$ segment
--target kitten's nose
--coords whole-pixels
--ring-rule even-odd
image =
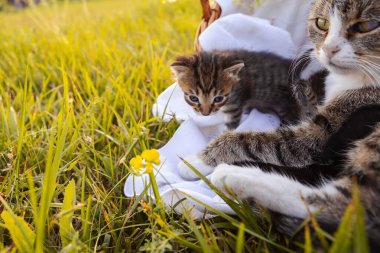
[[[208,104],[205,104],[201,105],[201,110],[200,110],[202,115],[205,116],[207,116],[211,114],[211,109],[212,109],[210,105]]]
[[[339,52],[341,51],[341,49],[338,45],[332,46],[328,45],[324,45],[322,48],[322,49],[325,53],[328,58],[330,59]]]

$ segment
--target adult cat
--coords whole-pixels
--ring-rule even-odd
[[[308,217],[308,208],[313,211],[318,211],[317,218],[321,223],[333,227],[337,226],[352,197],[352,177],[358,177],[361,201],[366,210],[366,225],[371,242],[378,245],[380,237],[380,81],[380,2],[376,0],[316,0],[311,10],[308,27],[310,39],[315,45],[314,55],[326,66],[330,73],[326,80],[325,100],[313,118],[296,126],[285,127],[273,132],[265,133],[248,132],[244,133],[229,132],[216,139],[199,155],[185,159],[204,174],[213,173],[211,182],[223,190],[227,186],[241,199],[251,200],[285,217],[290,216],[300,219]],[[188,178],[194,178],[194,173],[183,163],[179,165],[180,174]]]

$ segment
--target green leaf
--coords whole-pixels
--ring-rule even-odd
[[[17,136],[18,134],[18,127],[17,118],[18,118],[16,113],[13,107],[10,107],[8,123],[9,128],[11,136]]]
[[[329,253],[344,253],[349,251],[351,244],[352,219],[353,217],[354,209],[354,205],[350,204],[347,209],[346,213],[344,215],[338,230],[335,235],[335,239],[333,244],[329,251]]]
[[[66,137],[71,126],[71,114],[64,115],[61,111],[56,120],[57,127],[58,133],[56,136],[52,135],[49,141],[49,147],[47,157],[47,163],[44,178],[43,177],[42,195],[40,200],[39,213],[37,227],[37,237],[36,252],[43,252],[43,245],[45,237],[45,230],[46,220],[47,220],[51,202],[54,196],[57,185],[57,180],[59,167],[61,162],[65,146]]]
[[[245,227],[244,223],[240,223],[237,239],[236,246],[236,253],[241,253],[243,252],[244,244],[244,240],[245,242],[244,237]]]
[[[7,211],[3,211],[1,216],[5,223],[5,226],[9,232],[14,243],[16,247],[19,251],[23,253],[34,252],[34,247],[33,247],[36,236],[34,232],[28,225],[22,217],[19,217],[12,213]]]
[[[310,228],[308,224],[306,224],[305,227],[305,234],[304,253],[312,253],[312,243],[310,231]]]
[[[352,252],[361,253],[365,253],[369,252],[369,248],[367,235],[365,223],[365,211],[363,207],[360,202],[359,188],[356,184],[353,191],[354,201],[354,207],[356,212],[355,215],[355,223],[353,229],[353,237],[354,251]]]
[[[63,247],[64,247],[70,244],[72,240],[71,240],[75,232],[75,231],[72,225],[72,221],[74,209],[75,201],[75,181],[71,180],[65,189],[65,195],[62,208],[61,211],[62,214],[59,219],[60,234],[61,240]]]

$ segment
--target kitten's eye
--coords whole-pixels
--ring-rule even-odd
[[[218,96],[214,98],[213,103],[220,103],[224,101],[224,96]]]
[[[329,20],[321,18],[317,18],[316,21],[316,25],[320,30],[324,31],[328,31],[330,26]]]
[[[190,101],[195,102],[193,103],[198,103],[199,102],[199,98],[197,96],[191,95],[189,97]]]
[[[380,22],[376,20],[372,20],[372,21],[363,22],[359,22],[353,25],[350,29],[352,31],[360,33],[366,33],[374,30],[379,27],[380,27]]]

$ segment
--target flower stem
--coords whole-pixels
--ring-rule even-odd
[[[163,203],[159,192],[156,179],[154,174],[154,170],[153,170],[147,174],[149,174],[149,176],[153,191],[156,201],[157,206],[160,208],[160,212],[162,219],[166,220],[165,219],[165,211]]]

